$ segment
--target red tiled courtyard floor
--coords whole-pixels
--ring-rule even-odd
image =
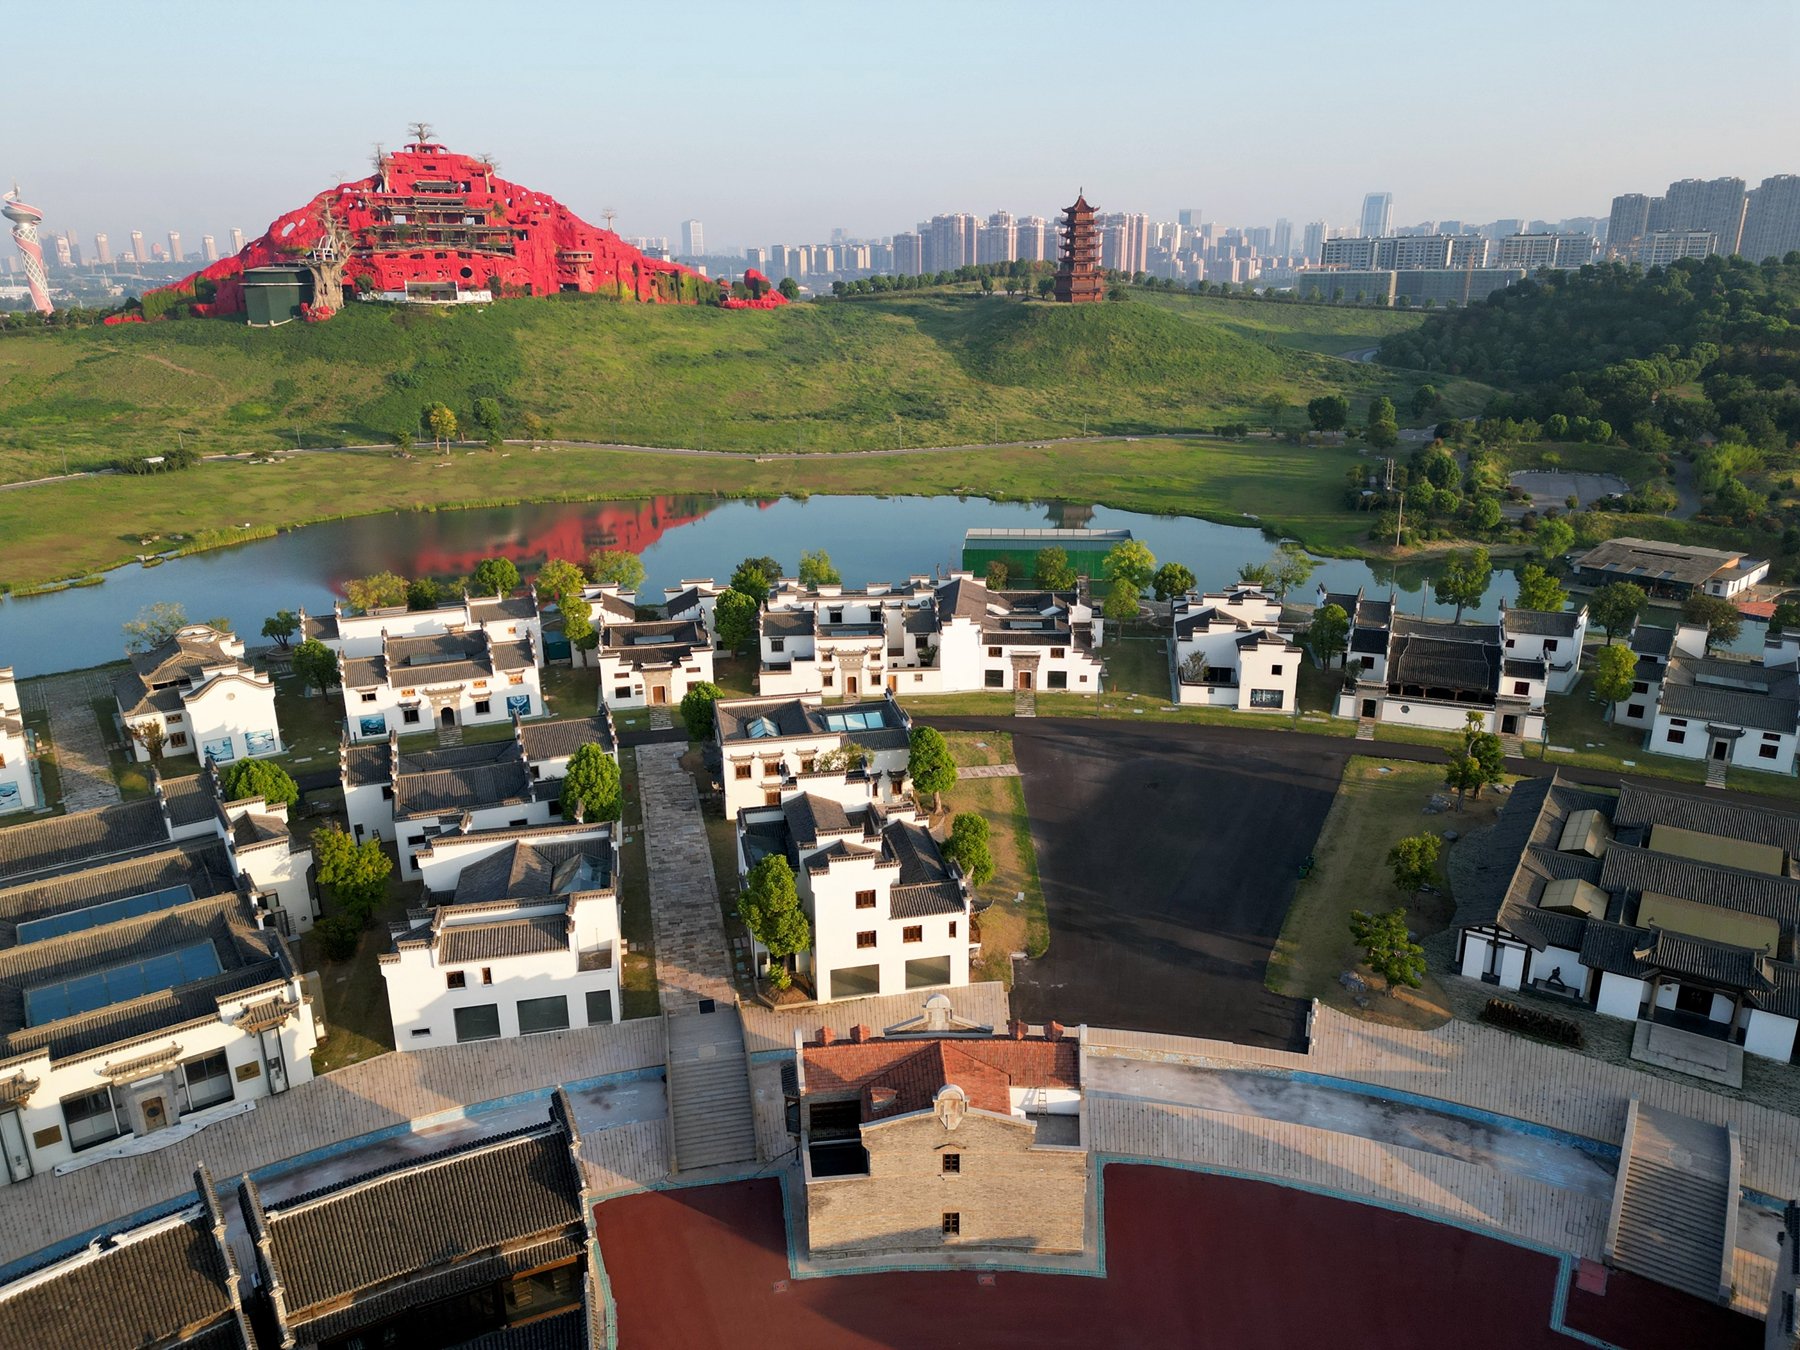
[[[1271,1185],[1161,1168],[1113,1165],[1106,1170],[1107,1279],[999,1273],[986,1285],[973,1271],[789,1279],[779,1189],[765,1181],[639,1194],[601,1204],[596,1223],[617,1309],[621,1348],[856,1350],[865,1347],[1214,1347],[1244,1350],[1312,1345],[1397,1350],[1455,1345],[1466,1350],[1569,1350],[1580,1343],[1549,1329],[1558,1265],[1552,1258],[1425,1220]],[[1604,1297],[1571,1291],[1567,1318],[1572,1326],[1632,1350],[1706,1346],[1711,1350],[1752,1350],[1762,1344],[1760,1324],[1613,1271]]]

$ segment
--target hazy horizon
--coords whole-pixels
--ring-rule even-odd
[[[595,224],[613,206],[621,234],[677,237],[682,219],[701,219],[711,248],[888,235],[940,211],[1053,213],[1082,189],[1101,209],[1141,211],[1166,220],[1191,207],[1219,224],[1355,223],[1366,191],[1392,191],[1395,223],[1605,215],[1614,193],[1660,191],[1672,179],[1800,172],[1799,7],[1784,0],[1745,0],[1717,11],[1734,41],[1682,43],[1692,9],[1672,3],[1511,4],[1503,33],[1482,15],[1403,4],[1299,4],[1250,12],[1194,6],[1134,25],[1138,12],[1062,3],[921,4],[876,12],[815,3],[684,6],[679,22],[575,3],[522,4],[507,10],[455,0],[399,15],[328,0],[308,7],[305,37],[285,13],[196,0],[145,11],[76,0],[58,9],[59,30],[12,26],[15,41],[42,44],[51,70],[62,42],[126,13],[130,68],[83,84],[76,100],[16,102],[0,175],[45,213],[44,233],[109,234],[116,256],[134,227],[158,243],[175,228],[188,251],[239,226],[248,238],[331,184],[367,175],[374,143],[397,148],[420,118],[452,149],[495,155],[504,177],[549,193]],[[283,55],[337,57],[328,69],[282,71]]]

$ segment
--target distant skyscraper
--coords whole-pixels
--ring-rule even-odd
[[[1750,191],[1740,252],[1751,261],[1759,262],[1771,257],[1781,258],[1791,251],[1800,250],[1800,175],[1779,175],[1764,179],[1759,187]]]
[[[922,238],[919,232],[899,232],[892,237],[893,271],[896,275],[917,276],[922,273]]]
[[[0,199],[0,214],[13,222],[11,234],[22,258],[26,282],[34,307],[39,313],[48,314],[52,309],[38,229],[43,217],[41,211],[24,203],[20,198],[16,183],[13,190]]]
[[[1287,218],[1279,218],[1274,226],[1272,238],[1272,251],[1275,256],[1289,256],[1292,251],[1293,225]]]
[[[233,254],[241,252],[244,246],[244,231],[240,228],[233,228],[230,232],[230,244]]]
[[[1645,194],[1629,193],[1615,196],[1612,200],[1608,226],[1608,249],[1611,256],[1625,257],[1630,255],[1636,241],[1644,237],[1650,229],[1651,198]]]
[[[95,233],[95,247],[96,261],[99,265],[108,266],[112,264],[113,259],[108,236],[104,233]]]
[[[207,234],[202,236],[202,246],[201,250],[203,262],[210,263],[218,261],[219,257],[216,242],[214,236]]]
[[[1055,232],[1050,223],[1042,217],[1033,215],[1016,222],[1015,227],[1015,257],[1020,260],[1033,261],[1053,261],[1055,257]]]
[[[182,245],[182,240],[179,231],[171,230],[168,233],[168,247],[170,261],[180,262],[185,256]]]
[[[72,265],[72,253],[70,240],[67,234],[55,235],[52,240],[55,258],[59,266],[68,267]]]
[[[1203,214],[1200,208],[1187,208],[1178,210],[1177,223],[1185,230],[1195,230],[1203,223]]]
[[[167,260],[168,256],[166,248],[163,244],[158,243],[150,245],[150,261],[155,262],[162,262]]]
[[[1729,255],[1739,251],[1747,204],[1747,197],[1744,180],[1737,178],[1719,178],[1711,180],[1689,179],[1671,183],[1666,194],[1667,216],[1660,229],[1670,232],[1710,231],[1718,237],[1718,253]]]
[[[684,256],[694,257],[705,256],[704,239],[702,223],[695,218],[682,222],[681,229],[682,252]]]
[[[1391,233],[1393,205],[1392,194],[1387,192],[1368,193],[1364,200],[1361,219],[1361,234],[1365,237],[1381,237]]]
[[[1010,213],[1002,211],[991,214],[986,224],[978,230],[976,263],[1003,263],[1013,261],[1016,255],[1017,241],[1017,231],[1015,223]]]
[[[1302,253],[1307,260],[1315,265],[1320,261],[1323,243],[1329,235],[1330,228],[1327,222],[1321,220],[1308,223],[1303,230]]]
[[[130,232],[132,260],[140,265],[149,261],[149,254],[146,247],[142,231],[134,230]]]

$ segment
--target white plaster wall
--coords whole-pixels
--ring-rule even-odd
[[[395,839],[395,827],[392,798],[387,795],[386,785],[360,785],[346,788],[345,795],[346,813],[352,837],[358,840],[370,837],[378,837],[391,842]]]
[[[1503,944],[1499,974],[1500,982],[1505,989],[1514,990],[1520,989],[1524,981],[1526,964],[1524,949],[1508,944]]]
[[[620,1020],[618,974],[623,957],[616,947],[610,968],[581,973],[575,951],[540,953],[437,966],[430,947],[401,952],[398,960],[383,960],[380,969],[386,984],[397,1049],[404,1051],[456,1044],[455,1009],[496,1003],[503,1039],[519,1036],[518,1001],[560,995],[567,997],[569,1027],[586,1026],[586,995],[589,990],[610,992],[613,1020]],[[449,990],[446,976],[455,970],[464,973],[467,988]],[[484,968],[491,973],[492,984],[482,983]]]
[[[1485,935],[1466,931],[1462,934],[1463,950],[1459,973],[1467,978],[1478,979],[1486,970],[1491,939]]]
[[[309,932],[316,916],[316,903],[307,880],[307,873],[314,859],[310,848],[293,851],[279,843],[247,850],[236,855],[237,866],[255,892],[273,892],[279,908],[287,914],[292,934],[296,936]]]
[[[184,699],[194,751],[197,755],[210,742],[226,738],[231,740],[230,760],[249,758],[248,731],[274,735],[274,746],[260,753],[267,755],[279,754],[285,751],[276,717],[274,683],[265,676],[254,678],[227,676],[207,681]]]
[[[917,919],[889,918],[891,889],[898,877],[898,868],[880,865],[873,859],[835,860],[827,873],[811,873],[802,862],[801,883],[810,901],[814,930],[813,965],[821,1001],[831,997],[831,973],[836,970],[876,965],[880,967],[880,995],[906,993],[906,962],[949,956],[951,985],[965,985],[968,981],[969,918],[966,912],[956,915],[934,915]],[[876,890],[876,907],[860,911],[854,905],[857,890]],[[875,948],[857,947],[858,932],[876,932]],[[922,930],[920,942],[904,942],[904,930],[915,925]]]
[[[1627,1020],[1637,1020],[1641,1006],[1648,993],[1648,984],[1644,981],[1605,971],[1602,976],[1595,1009],[1603,1014]]]
[[[542,825],[552,820],[552,803],[544,799],[483,808],[469,812],[473,831],[491,830],[511,827],[517,823],[528,825]],[[460,818],[461,813],[447,811],[443,817],[435,816],[396,821],[394,825],[395,839],[403,877],[409,880],[420,879],[414,854],[426,837],[425,830],[443,818]]]
[[[643,672],[633,669],[629,661],[614,653],[600,652],[598,658],[600,695],[611,708],[618,709],[634,709],[649,706],[650,681]],[[697,648],[689,653],[680,664],[667,671],[668,707],[675,708],[695,684],[713,682],[714,654],[711,648]]]
[[[1301,651],[1284,643],[1266,643],[1240,650],[1240,667],[1236,706],[1245,711],[1266,712],[1292,712],[1295,706],[1299,664],[1303,657]],[[1281,694],[1281,705],[1276,708],[1259,708],[1252,704],[1252,690],[1277,689]]]
[[[1749,1014],[1744,1045],[1747,1052],[1786,1063],[1793,1057],[1797,1029],[1800,1029],[1800,1021],[1761,1010],[1752,1010]]]
[[[1547,945],[1542,951],[1532,950],[1529,970],[1529,979],[1535,981],[1549,978],[1553,971],[1560,969],[1562,982],[1570,988],[1581,993],[1585,993],[1588,970],[1580,964],[1579,952]]]

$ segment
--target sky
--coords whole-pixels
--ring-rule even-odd
[[[67,0],[17,10],[8,26],[9,47],[40,43],[44,68],[80,77],[9,99],[0,173],[45,213],[44,232],[109,233],[116,250],[133,227],[155,241],[175,227],[189,249],[238,225],[251,237],[331,184],[367,174],[374,143],[403,144],[410,121],[427,120],[449,148],[495,156],[505,177],[551,194],[592,222],[611,206],[621,234],[676,236],[682,219],[701,219],[710,248],[890,235],[942,211],[1054,214],[1081,189],[1102,210],[1142,211],[1163,220],[1192,207],[1222,225],[1356,221],[1364,192],[1392,191],[1395,223],[1604,215],[1615,192],[1658,192],[1675,178],[1800,173],[1800,2],[1728,0],[1698,9],[1684,0],[1513,0],[1501,7],[1349,0],[1266,5],[1197,0],[1165,5],[996,0],[630,4],[609,0],[256,4],[162,0],[151,7]]]

